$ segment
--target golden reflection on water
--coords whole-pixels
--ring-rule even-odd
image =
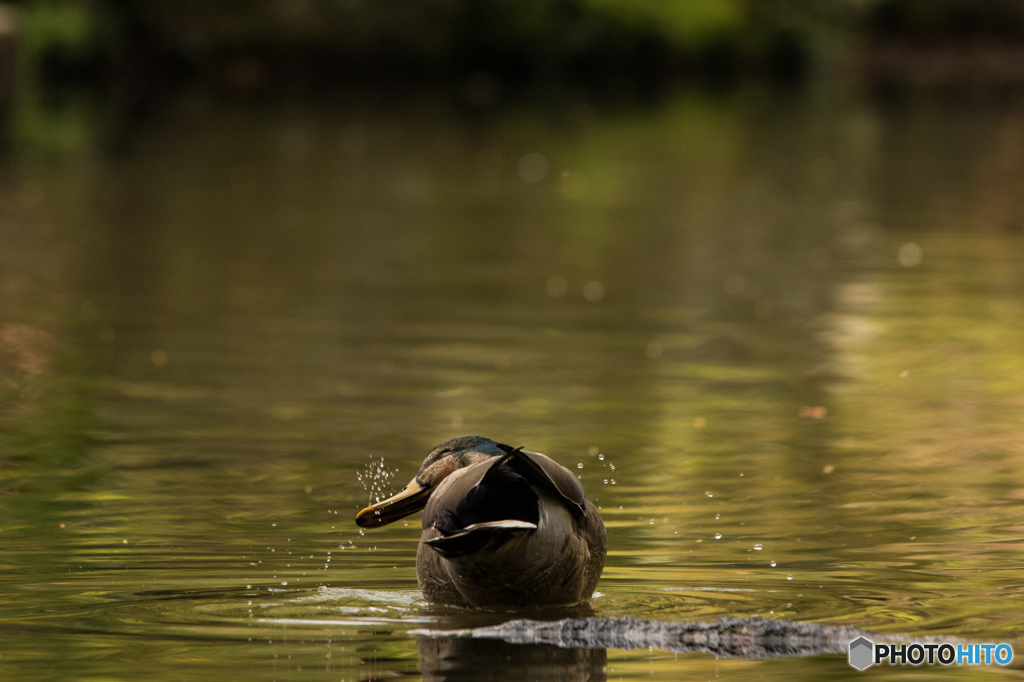
[[[117,677],[128,659],[149,678],[216,675],[244,668],[256,679],[433,674],[410,631],[424,622],[464,628],[506,616],[438,610],[417,600],[414,560],[419,522],[362,533],[351,522],[357,508],[408,481],[432,444],[473,432],[546,452],[577,471],[608,525],[611,550],[593,614],[673,621],[756,615],[857,625],[887,631],[1007,640],[1018,632],[1024,448],[1024,288],[1016,159],[1001,148],[1017,105],[742,92],[726,97],[680,96],[649,111],[508,110],[481,120],[428,99],[411,111],[369,101],[271,111],[185,105],[136,132],[125,155],[86,149],[65,158],[11,160],[1,184],[0,417],[6,447],[0,455],[0,619],[13,633],[1,660],[26,676],[55,667]],[[681,671],[793,677],[846,670],[842,660],[727,661],[643,651],[579,652],[534,652],[555,673],[604,665],[608,679],[677,679]]]

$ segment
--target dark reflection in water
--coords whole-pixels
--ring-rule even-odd
[[[418,636],[416,642],[424,680],[434,682],[451,681],[491,680],[495,682],[564,680],[574,682],[606,680],[607,653],[605,649],[563,648],[552,645],[534,645],[512,644],[497,640],[432,637]]]
[[[607,658],[606,647],[540,642],[535,643],[507,640],[500,637],[476,638],[469,636],[471,632],[501,626],[511,619],[527,619],[531,622],[552,623],[568,619],[584,619],[597,615],[590,605],[520,609],[514,613],[458,608],[436,605],[423,605],[418,614],[430,620],[422,626],[429,631],[427,635],[416,634],[416,645],[425,679],[448,680],[464,680],[481,679],[504,680],[554,679],[589,680],[605,679],[604,668]]]

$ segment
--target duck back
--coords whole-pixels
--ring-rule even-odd
[[[433,494],[424,511],[423,532],[417,558],[417,577],[427,600],[465,606],[514,606],[576,603],[590,599],[603,567],[607,543],[604,527],[593,504],[582,495],[582,488],[572,474],[544,455],[516,452],[461,469],[448,477]]]

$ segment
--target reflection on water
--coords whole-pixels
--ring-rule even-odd
[[[607,653],[604,649],[562,648],[550,645],[518,645],[495,640],[456,638],[438,638],[418,636],[417,649],[424,680],[432,682],[466,680],[529,680],[548,681],[563,680],[575,682],[606,680]]]
[[[776,96],[752,90],[715,98],[684,93],[649,110],[600,111],[585,105],[511,109],[479,117],[424,96],[412,106],[362,96],[331,104],[259,108],[186,99],[138,130],[116,156],[92,149],[6,159],[0,177],[0,575],[0,661],[15,677],[68,676],[218,679],[242,669],[253,679],[368,679],[390,674],[458,676],[497,658],[522,675],[583,675],[664,680],[720,674],[814,678],[848,669],[841,657],[732,662],[657,651],[560,652],[523,650],[425,651],[410,630],[473,628],[523,616],[442,609],[419,602],[414,563],[419,521],[361,533],[351,519],[373,494],[391,493],[410,478],[433,443],[474,433],[548,453],[577,472],[608,526],[610,550],[593,615],[671,621],[761,616],[997,641],[1020,632],[1024,377],[1021,176],[1024,172],[1024,117],[1015,99],[955,98],[917,93],[881,100],[826,90]]]

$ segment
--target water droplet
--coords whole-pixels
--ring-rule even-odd
[[[792,574],[788,574],[790,575],[787,575],[787,580],[792,580],[793,578]]]
[[[615,471],[615,467],[614,464],[609,463],[610,469],[611,471]]]
[[[716,533],[714,537],[716,538],[714,539],[720,539],[722,538],[722,534],[720,533]]]
[[[287,586],[288,584],[288,582],[286,581],[284,581],[281,583],[283,586]]]
[[[580,469],[582,469],[584,465],[583,464],[582,462],[581,462],[577,464],[577,468]]]
[[[773,560],[770,562],[770,566],[772,567],[776,567],[776,565],[777,565],[775,560]]]
[[[756,544],[754,544],[753,549],[756,551],[760,551],[762,548],[762,544],[758,543]]]
[[[616,485],[616,483],[615,479],[610,479],[611,486],[612,485]]]
[[[603,461],[605,457],[604,454],[598,454],[598,459],[602,461]]]
[[[607,485],[609,481],[607,480],[609,479],[604,479],[604,484]]]
[[[716,513],[715,518],[716,520],[720,519],[720,513]]]
[[[706,496],[710,498],[714,496],[713,495],[710,491],[707,491],[706,494]]]
[[[365,534],[364,533],[363,529],[361,529],[360,528],[359,533],[361,536]]]
[[[650,521],[650,525],[653,525],[654,523],[654,519],[651,519]]]

